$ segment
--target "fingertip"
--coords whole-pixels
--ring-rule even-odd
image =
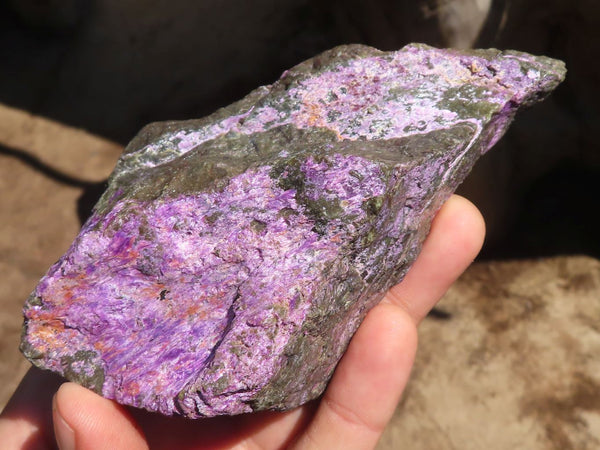
[[[417,334],[415,324],[406,312],[395,304],[381,303],[370,311],[352,339],[348,348],[338,366],[325,394],[315,417],[298,443],[295,448],[313,448],[317,446],[324,448],[373,448],[393,414],[408,380],[415,356],[417,344]]]
[[[60,450],[72,450],[76,449],[75,432],[63,417],[58,407],[57,392],[54,396],[52,402],[52,412],[54,432],[57,444]]]
[[[399,382],[398,376],[400,372],[405,373],[407,380],[409,372],[403,369],[412,367],[416,351],[418,337],[416,325],[405,310],[394,304],[387,302],[382,302],[373,308],[368,314],[352,342],[348,350],[357,353],[357,359],[361,360],[368,371],[386,376],[391,372],[395,375],[390,381]]]
[[[485,223],[481,214],[474,204],[465,198],[454,194],[443,206],[434,219],[428,236],[417,259],[413,264],[401,283],[391,288],[385,300],[396,304],[405,309],[417,324],[422,320],[453,283],[473,261],[482,247],[485,234]]]
[[[64,408],[73,399],[80,398],[78,397],[82,396],[86,397],[89,390],[83,387],[72,382],[65,382],[61,384],[54,396],[53,400],[53,404],[57,409],[61,404]]]
[[[131,416],[124,408],[112,401],[104,398],[89,390],[76,384],[68,382],[61,385],[54,397],[53,404],[53,412],[55,435],[60,449],[81,448],[85,449],[108,448],[147,449],[148,447],[143,434]]]
[[[486,226],[484,218],[478,208],[469,200],[459,195],[453,194],[440,210],[433,223],[432,228],[438,226],[440,222],[446,227],[454,232],[456,240],[460,240],[463,246],[465,253],[471,255],[473,260],[481,249],[484,242],[486,231]]]

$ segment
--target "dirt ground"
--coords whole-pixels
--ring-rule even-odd
[[[24,154],[34,161],[59,169],[68,175],[90,181],[98,181],[107,177],[121,152],[121,147],[109,141],[12,108],[0,105],[0,271],[3,275],[0,285],[0,389],[0,408],[4,405],[29,365],[19,353],[18,348],[21,325],[21,310],[24,299],[28,296],[48,267],[62,255],[78,232],[80,224],[77,214],[77,201],[84,190],[80,187],[70,186],[49,176],[23,160]]]
[[[425,319],[419,331],[420,347],[412,378],[404,397],[380,444],[380,450],[407,448],[415,450],[447,449],[474,450],[484,449],[577,450],[600,448],[600,341],[600,261],[587,257],[559,257],[537,260],[475,263],[448,293],[438,306],[448,315],[444,320]]]
[[[401,448],[422,449],[600,449],[600,363],[596,356],[600,353],[600,261],[586,257],[562,257],[545,260],[474,264],[442,301],[440,319],[427,318],[420,331],[420,351],[409,388],[379,446],[380,450]],[[97,136],[15,109],[0,105],[0,270],[3,275],[0,292],[0,409],[4,404],[29,365],[18,351],[23,301],[47,269],[66,249],[78,231],[80,224],[77,212],[79,197],[109,174],[121,150],[120,145]]]

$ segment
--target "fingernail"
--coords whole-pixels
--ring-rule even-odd
[[[56,400],[56,396],[55,394],[52,405],[53,415],[54,431],[57,444],[60,450],[76,450],[75,441],[75,434],[73,430],[64,419],[57,408]]]

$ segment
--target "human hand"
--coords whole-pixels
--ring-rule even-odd
[[[287,412],[266,412],[193,420],[161,415],[119,405],[73,383],[64,383],[55,375],[35,369],[30,370],[0,417],[0,440],[7,449],[53,448],[52,421],[60,449],[204,449],[208,448],[253,449],[308,448],[313,449],[365,449],[374,447],[392,416],[409,376],[417,346],[416,327],[456,279],[474,259],[483,242],[484,228],[482,217],[475,207],[463,198],[454,195],[437,214],[421,253],[402,282],[390,290],[381,303],[370,311],[354,336],[334,375],[321,399]]]

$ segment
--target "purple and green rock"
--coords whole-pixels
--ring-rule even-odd
[[[519,106],[535,103],[555,88],[566,73],[562,62],[517,52],[440,50],[422,45],[412,45],[388,54],[365,46],[344,46],[330,50],[285,72],[275,84],[258,88],[243,99],[202,119],[149,125],[127,146],[110,179],[108,188],[67,253],[52,266],[26,302],[22,351],[33,364],[60,374],[122,404],[191,418],[295,407],[321,395],[357,326],[390,286],[399,282],[416,258],[437,210],[469,172],[476,160],[502,136]]]

